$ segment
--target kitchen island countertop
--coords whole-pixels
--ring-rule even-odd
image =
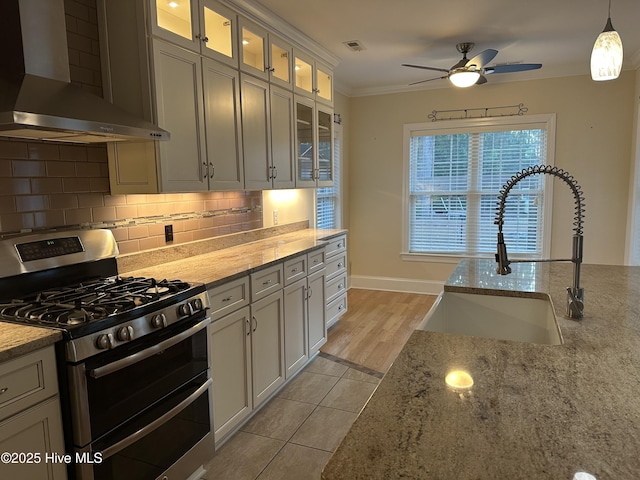
[[[640,473],[640,267],[582,265],[582,285],[586,291],[584,320],[576,321],[564,318],[566,288],[572,281],[572,264],[512,264],[513,272],[510,276],[495,275],[495,261],[466,259],[461,262],[445,285],[445,291],[533,296],[550,294],[564,340],[564,345],[551,346],[420,331],[415,331],[323,471],[323,480],[390,479],[572,479],[577,472],[587,472],[599,479],[638,479]],[[475,381],[472,389],[456,391],[445,385],[445,374],[457,369],[468,371]]]

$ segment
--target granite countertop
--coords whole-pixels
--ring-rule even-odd
[[[599,479],[638,479],[640,474],[640,335],[640,267],[582,265],[582,284],[585,289],[585,317],[580,322],[564,318],[566,287],[572,283],[572,264],[512,264],[513,274],[503,277],[495,275],[495,263],[488,260],[463,260],[445,286],[444,290],[534,296],[550,294],[564,340],[564,345],[553,346],[415,331],[323,471],[323,480],[390,479],[572,479],[577,471],[587,472]],[[472,375],[475,384],[469,391],[455,391],[446,386],[443,378],[453,369],[464,369]]]
[[[162,249],[147,252],[122,263],[126,265],[157,263],[159,264],[129,271],[125,270],[119,272],[126,275],[176,279],[194,282],[204,283],[210,287],[264,267],[294,255],[320,248],[325,244],[324,240],[346,232],[346,230],[303,229],[292,232],[217,250],[209,253],[189,255],[201,248],[196,244],[181,244],[178,250],[188,258],[162,263],[164,259],[176,255],[175,249],[169,254]],[[52,344],[62,339],[61,333],[50,329],[0,322],[0,363]]]
[[[4,362],[39,349],[53,344],[62,339],[61,332],[42,328],[6,323],[0,323],[0,363]]]
[[[143,268],[119,272],[125,275],[177,279],[193,282],[203,283],[210,287],[225,282],[268,266],[292,256],[323,247],[326,243],[324,240],[346,232],[346,230],[314,229],[305,229],[297,231],[190,257]],[[161,251],[152,252],[148,255],[162,255]]]

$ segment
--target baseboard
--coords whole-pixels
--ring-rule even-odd
[[[376,290],[391,291],[407,293],[414,293],[435,295],[439,295],[443,290],[444,282],[413,279],[394,278],[386,277],[379,277],[355,275],[351,275],[349,284],[350,288],[356,288]]]

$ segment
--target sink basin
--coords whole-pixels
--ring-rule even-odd
[[[563,341],[550,299],[530,298],[450,292],[444,291],[438,298],[417,329],[422,330],[496,339],[509,340],[552,345],[561,345]]]

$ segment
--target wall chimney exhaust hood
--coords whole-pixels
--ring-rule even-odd
[[[64,0],[0,0],[0,101],[0,136],[6,137],[72,143],[87,143],[150,140],[169,140],[168,132],[117,107],[105,100],[70,83],[70,75],[64,6]]]

